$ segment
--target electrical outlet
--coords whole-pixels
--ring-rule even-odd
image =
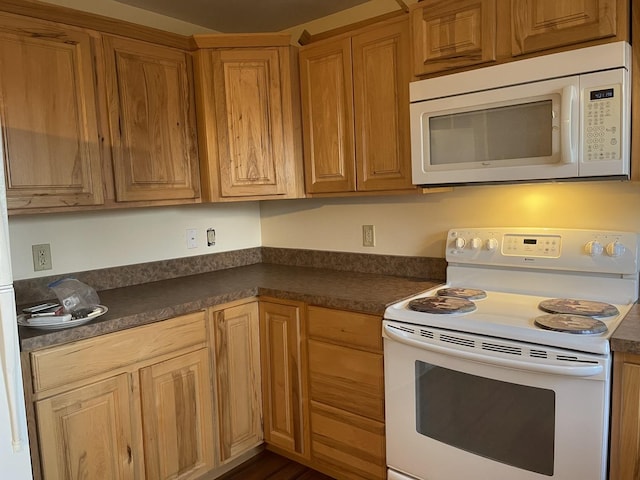
[[[211,228],[208,228],[206,232],[207,236],[207,246],[214,246],[216,242],[216,234],[215,229]]]
[[[375,229],[374,225],[363,225],[362,228],[363,246],[368,247],[375,247]]]
[[[52,270],[52,261],[51,257],[50,244],[39,244],[37,245],[32,245],[32,250],[34,271]]]

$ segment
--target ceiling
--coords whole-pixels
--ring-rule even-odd
[[[367,0],[223,0],[116,0],[116,1],[195,24],[223,33],[276,32],[320,18],[367,2]]]

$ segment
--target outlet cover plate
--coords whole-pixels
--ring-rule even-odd
[[[32,250],[34,271],[52,270],[52,262],[51,255],[50,244],[39,244],[35,245],[32,245]]]

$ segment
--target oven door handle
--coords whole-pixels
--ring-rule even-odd
[[[508,358],[499,357],[488,354],[481,354],[443,346],[431,344],[424,341],[412,338],[407,334],[398,333],[398,331],[392,327],[384,325],[384,333],[388,338],[417,348],[481,363],[522,370],[566,376],[581,377],[587,377],[599,375],[603,372],[603,366],[600,364],[574,365],[566,366],[520,361]]]

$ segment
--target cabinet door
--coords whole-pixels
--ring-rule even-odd
[[[195,113],[193,100],[190,56],[182,51],[123,38],[104,36],[106,79],[116,197],[117,201],[192,199],[199,197],[199,180],[195,130]]]
[[[308,414],[305,381],[302,373],[306,371],[305,356],[302,351],[303,344],[301,318],[301,306],[266,302],[260,302],[260,327],[263,386],[264,434],[266,442],[289,452],[309,457],[309,438],[306,418]]]
[[[417,76],[485,63],[496,60],[496,0],[424,0],[412,6],[411,13],[413,44],[413,72]]]
[[[112,480],[119,479],[134,479],[135,464],[142,461],[136,458],[132,441],[129,386],[128,375],[124,374],[37,402],[36,405],[40,446],[44,476],[45,480],[96,479]]]
[[[215,355],[216,363],[215,375],[217,388],[218,410],[218,424],[220,436],[221,459],[223,463],[231,459],[262,442],[262,405],[259,336],[259,320],[258,303],[255,302],[214,312]]]
[[[189,479],[198,477],[212,468],[214,464],[213,445],[212,402],[208,349],[202,349],[141,369],[140,373],[144,447],[147,477],[159,480],[164,479]]]
[[[512,54],[517,55],[614,36],[617,34],[617,15],[623,12],[617,12],[617,0],[511,0],[512,28]]]
[[[610,480],[637,480],[640,475],[640,355],[621,353],[615,352],[614,357],[614,371],[613,378],[611,444],[610,471]]]
[[[284,142],[282,100],[280,81],[280,62],[278,48],[265,49],[240,49],[218,50],[213,52],[213,86],[215,98],[221,195],[228,196],[276,195],[286,193],[284,159],[287,153]]]
[[[8,209],[95,205],[103,203],[103,186],[96,104],[95,73],[92,55],[92,37],[84,31],[52,23],[0,13],[0,118],[3,142],[2,154],[5,167]]]
[[[355,117],[355,145],[357,172],[357,187],[358,191],[401,189],[412,188],[411,171],[409,110],[410,50],[409,23],[404,19],[400,22],[387,25],[352,37]]]
[[[355,191],[356,185],[354,133],[353,84],[351,50],[351,40],[348,38],[306,47],[300,50],[301,91],[303,122],[303,133],[306,192],[313,193]]]

